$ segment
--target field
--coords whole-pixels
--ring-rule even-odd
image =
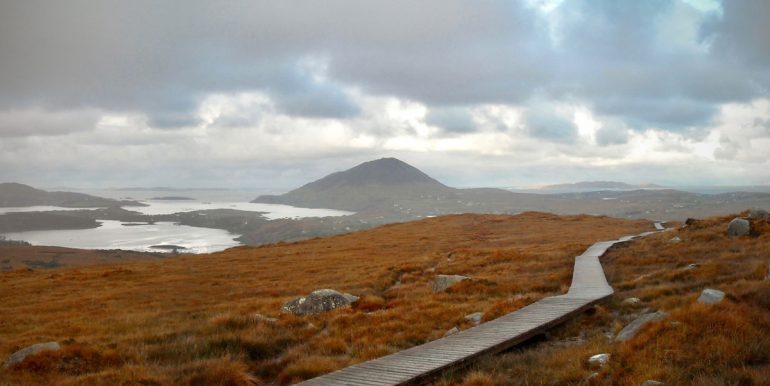
[[[606,385],[637,386],[648,380],[662,381],[669,385],[770,385],[770,281],[768,269],[770,262],[770,225],[757,222],[752,236],[731,239],[726,236],[727,224],[735,215],[698,221],[683,228],[655,235],[614,248],[602,259],[608,279],[617,292],[611,303],[566,324],[525,348],[487,359],[465,372],[447,376],[438,385],[459,384],[470,386],[519,384],[524,385]],[[621,343],[609,340],[640,313],[661,310],[669,313],[667,319],[650,324],[631,340]],[[726,292],[726,299],[718,305],[700,305],[696,300],[703,288],[713,288]],[[610,361],[606,367],[589,366],[587,359],[597,353],[610,353]],[[642,302],[635,306],[622,305],[622,300],[636,296]]]
[[[519,308],[542,297],[563,292],[569,286],[573,258],[593,242],[652,229],[650,222],[587,216],[558,216],[540,213],[529,213],[513,216],[481,215],[454,215],[380,227],[370,230],[331,237],[257,247],[241,247],[210,255],[182,256],[153,261],[48,270],[18,270],[0,274],[0,359],[30,344],[57,340],[64,346],[60,352],[39,354],[10,369],[0,371],[0,384],[205,385],[289,384],[349,365],[439,338],[452,327],[467,328],[472,324],[463,316],[481,310],[486,321]],[[320,288],[332,288],[362,297],[353,307],[315,316],[299,317],[279,312],[284,302]],[[474,278],[437,295],[431,289],[435,274],[465,274]]]

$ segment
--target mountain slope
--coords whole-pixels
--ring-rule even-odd
[[[259,197],[252,202],[285,204],[308,207],[320,207],[359,211],[369,209],[380,209],[399,201],[407,199],[441,197],[453,193],[456,189],[448,187],[414,167],[394,158],[382,158],[382,159],[366,162],[345,171],[334,173],[282,195],[276,196],[271,195]]]
[[[141,206],[144,205],[134,201],[119,201],[80,193],[68,192],[49,192],[31,187],[27,185],[16,183],[0,183],[0,207],[20,207],[46,205],[75,208],[98,207],[123,206]]]

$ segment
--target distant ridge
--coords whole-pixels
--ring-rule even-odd
[[[417,198],[424,198],[449,194],[455,190],[432,178],[418,169],[396,158],[384,158],[365,162],[345,171],[334,173],[282,195],[263,195],[251,202],[283,204],[310,207],[321,207],[357,211],[382,207],[396,201]]]
[[[34,188],[30,186],[18,183],[0,183],[0,207],[52,206],[56,206],[72,208],[102,207],[123,206],[143,206],[145,205],[135,201],[121,201],[88,195],[83,193],[65,192],[50,192]]]
[[[582,182],[549,185],[545,186],[541,189],[558,190],[564,190],[575,189],[582,190],[595,189],[600,190],[604,189],[621,190],[643,189],[647,188],[652,189],[662,188],[662,186],[654,184],[646,184],[636,185],[623,182],[613,181],[580,181]]]

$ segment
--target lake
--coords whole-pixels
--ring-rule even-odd
[[[163,251],[150,247],[154,245],[179,245],[189,249],[179,252],[206,253],[220,251],[240,244],[233,239],[238,236],[224,230],[180,225],[170,222],[160,222],[150,225],[135,225],[127,226],[118,221],[98,220],[103,224],[95,229],[35,231],[9,233],[3,234],[6,238],[14,240],[23,240],[35,245],[42,245],[89,249],[122,249],[142,251]],[[125,209],[149,215],[158,215],[214,209],[229,209],[258,212],[268,219],[343,216],[353,214],[353,212],[329,209],[302,208],[285,205],[252,203],[248,202],[254,195],[246,191],[222,190],[131,190],[92,190],[82,192],[108,198],[137,200],[149,206],[143,207],[124,207]],[[0,214],[11,212],[66,210],[74,210],[79,208],[65,208],[49,206],[33,206],[18,208],[0,208]],[[152,198],[168,196],[189,197],[193,200],[160,200]]]
[[[10,233],[4,234],[8,239],[19,240],[24,240],[34,245],[58,246],[74,248],[91,249],[119,249],[162,252],[167,250],[150,248],[155,245],[179,245],[188,248],[179,252],[203,253],[217,252],[240,244],[233,239],[238,236],[224,230],[177,225],[171,222],[160,222],[150,225],[140,225],[124,226],[120,221],[100,220],[102,224],[99,228],[75,230],[53,230]]]

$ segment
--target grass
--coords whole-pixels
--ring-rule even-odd
[[[652,229],[649,222],[586,216],[558,216],[540,213],[526,213],[514,216],[480,215],[453,215],[400,224],[388,225],[365,231],[319,239],[257,247],[240,247],[214,254],[168,258],[163,260],[48,270],[18,270],[0,274],[0,359],[34,342],[59,341],[65,348],[60,352],[36,356],[9,370],[0,370],[0,384],[125,385],[219,384],[226,385],[290,384],[355,363],[385,355],[438,338],[455,325],[462,329],[472,326],[463,316],[481,310],[485,320],[510,312],[543,297],[566,291],[569,285],[573,258],[593,242]],[[362,297],[353,307],[315,316],[281,315],[280,308],[285,302],[319,288],[332,288]],[[465,274],[473,277],[443,293],[432,294],[432,282],[436,274]],[[467,381],[479,383],[490,377],[481,372],[471,372]],[[71,357],[78,357],[77,366],[72,365]]]
[[[584,315],[551,332],[546,340],[537,344],[483,360],[468,372],[442,380],[437,384],[486,385],[639,385],[650,378],[671,385],[770,385],[770,281],[767,277],[770,260],[770,225],[756,221],[752,236],[730,239],[726,234],[727,224],[735,215],[705,219],[676,230],[655,235],[614,248],[602,259],[609,281],[617,291],[610,305],[596,307],[593,313]],[[608,339],[641,313],[663,310],[670,314],[665,320],[649,324],[629,341],[618,343]],[[718,305],[703,305],[695,301],[704,288],[715,288],[727,293],[726,299]],[[610,363],[602,368],[588,366],[587,359],[596,353],[610,353]],[[637,296],[643,302],[636,306],[623,305],[621,300]],[[698,268],[688,269],[689,264],[697,264]],[[682,242],[671,241],[676,235]]]

